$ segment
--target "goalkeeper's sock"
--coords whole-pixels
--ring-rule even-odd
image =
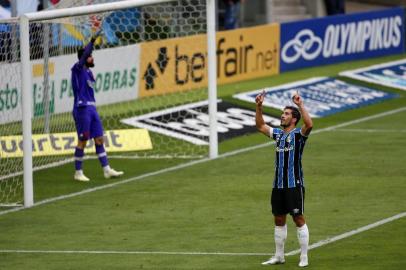
[[[110,171],[111,169],[112,168],[108,165],[104,167],[103,166],[103,171],[106,172]]]
[[[307,256],[309,241],[309,232],[308,228],[306,224],[305,224],[301,227],[297,227],[297,235],[301,250],[301,256]]]
[[[95,145],[96,153],[100,162],[101,166],[104,168],[109,165],[107,157],[107,153],[106,152],[103,144],[100,145],[96,144]]]
[[[274,232],[275,244],[276,248],[275,252],[275,256],[279,257],[280,258],[284,258],[284,247],[285,241],[287,237],[287,226],[286,224],[283,226],[275,226]]]
[[[75,163],[75,169],[76,171],[80,171],[82,170],[82,166],[84,154],[84,150],[76,147],[74,155]]]

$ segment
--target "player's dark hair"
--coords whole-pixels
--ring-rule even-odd
[[[293,118],[296,118],[297,120],[295,124],[296,125],[297,125],[301,118],[301,114],[299,110],[297,110],[299,109],[293,106],[287,106],[283,109],[286,110],[284,109],[289,109],[293,112],[292,113]]]
[[[78,60],[79,58],[79,61],[82,56],[85,50],[84,48],[80,48],[77,52]]]

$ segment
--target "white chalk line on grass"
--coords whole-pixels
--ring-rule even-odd
[[[233,256],[268,256],[272,254],[268,253],[239,253],[217,252],[177,252],[155,251],[80,251],[48,250],[0,250],[0,253],[36,253],[59,254],[119,254],[172,255],[204,255]],[[163,173],[173,171],[191,166],[211,160],[207,158],[206,159],[194,161],[158,171],[146,174],[107,185],[97,187],[79,192],[44,200],[37,203],[33,206],[36,206],[60,200],[103,189],[133,181],[138,180]],[[374,228],[401,218],[406,217],[406,212],[404,212],[399,214],[339,235],[325,239],[310,245],[308,249],[314,249],[349,237]],[[406,110],[406,106],[398,109],[371,116],[362,118],[319,130],[314,131],[313,134],[332,130],[354,124],[393,114]],[[226,153],[218,156],[218,158],[222,158],[257,149],[270,145],[272,142],[258,145]],[[300,248],[286,253],[286,256],[292,256],[300,253]],[[1,212],[0,215],[21,210],[26,208],[22,207]]]
[[[207,162],[215,159],[206,158],[197,160],[178,165],[153,172],[148,173],[109,184],[104,185],[65,195],[63,195],[43,200],[35,203],[31,208],[42,205],[61,200],[78,196],[96,191],[105,189],[135,181],[142,180],[149,177],[158,175],[169,172],[176,171],[180,169],[186,168],[198,164]],[[316,130],[311,133],[315,134],[333,130],[344,127],[354,124],[371,120],[398,113],[406,110],[406,107],[402,107],[397,109],[392,110],[374,115],[357,119],[329,127]],[[269,142],[257,145],[245,148],[232,151],[219,155],[216,159],[224,158],[242,153],[247,152],[268,146],[274,144],[274,142]],[[6,210],[0,212],[0,216],[10,213],[20,211],[26,209],[30,209],[25,207],[17,207],[15,208]]]
[[[0,250],[0,253],[26,253],[57,254],[108,254],[112,255],[116,254],[121,255],[190,255],[201,255],[208,256],[212,255],[227,256],[267,256],[271,253],[239,253],[217,252],[180,252],[172,251],[174,252],[168,251],[104,251],[82,250]]]
[[[186,255],[193,256],[191,255],[210,256],[269,256],[273,254],[269,253],[250,253],[214,252],[193,252],[159,251],[124,251],[80,250],[13,250],[9,249],[7,250],[0,250],[0,253],[11,253],[52,254],[106,254],[115,255],[113,254],[122,255]],[[376,222],[356,229],[336,236],[319,241],[309,246],[309,250],[317,248],[352,236],[369,230],[404,217],[406,216],[406,211],[393,216]],[[289,256],[295,255],[300,253],[300,248],[289,252],[284,255]]]
[[[398,129],[400,130],[392,129],[335,129],[334,132],[339,132],[360,133],[406,133],[406,129]]]
[[[406,212],[403,212],[396,215],[376,222],[356,229],[336,236],[329,238],[325,239],[310,245],[308,249],[313,249],[335,242],[366,231],[377,227],[393,221],[404,217],[406,216]],[[286,253],[286,256],[290,256],[292,255],[299,254],[300,253],[300,249],[299,249]]]
[[[315,130],[311,133],[312,135],[328,131],[334,131],[340,128],[359,123],[379,118],[398,113],[404,111],[406,111],[406,107],[402,107],[400,108],[388,111],[374,115],[357,119],[329,127],[324,128]],[[222,158],[254,150],[265,147],[271,145],[275,143],[276,142],[273,141],[269,142],[253,146],[246,148],[236,150],[225,153],[219,156],[219,158]]]

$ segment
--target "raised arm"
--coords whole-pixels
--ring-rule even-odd
[[[265,122],[263,118],[263,115],[262,104],[264,100],[265,95],[265,91],[264,90],[261,94],[257,95],[255,100],[256,102],[256,126],[258,130],[259,131],[268,137],[271,136],[270,132],[272,131],[272,127],[268,126]]]
[[[313,123],[311,118],[309,114],[304,105],[303,99],[300,97],[299,93],[298,93],[294,95],[292,99],[294,103],[298,106],[300,112],[303,120],[303,126],[302,124],[301,131],[302,135],[307,136],[309,135],[313,127]]]
[[[86,63],[87,59],[91,54],[92,53],[94,44],[97,39],[101,34],[102,33],[102,29],[100,28],[91,38],[90,42],[85,46],[83,53],[78,62],[78,64],[81,68]]]
[[[87,59],[91,54],[93,50],[93,40],[91,40],[85,47],[83,53],[80,58],[78,62],[78,65],[79,67],[83,67],[86,63]]]

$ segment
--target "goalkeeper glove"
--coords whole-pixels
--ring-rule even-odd
[[[103,30],[101,27],[92,37],[91,40],[92,43],[94,43],[98,37],[102,34]]]

